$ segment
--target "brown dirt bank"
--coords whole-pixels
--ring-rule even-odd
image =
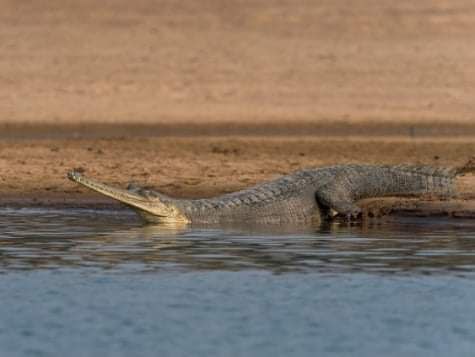
[[[29,205],[78,206],[117,206],[111,200],[86,190],[67,180],[66,172],[73,168],[83,170],[87,174],[109,183],[124,186],[130,181],[153,187],[165,193],[179,197],[204,197],[237,190],[299,169],[333,164],[352,163],[390,164],[407,163],[453,166],[464,164],[475,152],[475,141],[471,139],[446,140],[382,139],[347,138],[343,139],[325,139],[321,137],[291,136],[269,137],[198,137],[187,137],[90,139],[0,140],[0,204],[20,206]],[[397,207],[408,212],[417,211],[464,212],[475,212],[473,201],[453,201],[441,208],[429,202],[425,207],[412,200],[385,200],[383,206],[371,202],[370,207]],[[459,187],[465,199],[475,199],[475,176],[468,175],[459,179]]]

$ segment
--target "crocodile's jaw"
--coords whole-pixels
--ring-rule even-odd
[[[67,174],[69,179],[104,195],[119,201],[137,210],[140,215],[147,221],[155,223],[164,222],[170,223],[173,222],[187,223],[188,219],[175,207],[165,204],[158,199],[147,198],[133,192],[110,186],[86,177],[75,171],[72,171]]]

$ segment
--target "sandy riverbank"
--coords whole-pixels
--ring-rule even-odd
[[[347,163],[390,164],[409,163],[442,166],[460,166],[475,153],[475,141],[470,138],[449,139],[439,138],[431,139],[346,137],[342,138],[327,138],[320,136],[282,136],[251,136],[137,137],[60,139],[26,139],[6,140],[0,141],[0,185],[2,194],[0,205],[18,205],[81,206],[97,207],[114,204],[111,200],[81,188],[66,179],[67,171],[74,168],[108,183],[124,186],[131,181],[151,187],[176,197],[205,197],[233,191],[304,168]],[[474,198],[475,176],[468,175],[458,180],[459,189],[465,199]],[[401,202],[391,202],[392,206]]]

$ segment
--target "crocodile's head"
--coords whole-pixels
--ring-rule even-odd
[[[173,202],[173,201],[165,196],[155,192],[132,190],[126,190],[110,186],[84,176],[80,173],[76,171],[71,171],[67,174],[69,179],[102,194],[119,201],[133,208],[148,222],[160,223],[164,222],[168,223],[179,222],[188,222],[188,220]]]

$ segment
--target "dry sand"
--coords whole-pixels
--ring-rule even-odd
[[[400,0],[313,1],[273,0],[260,1],[248,0],[157,0],[72,1],[68,0],[30,1],[0,0],[0,122],[39,122],[66,123],[89,122],[193,122],[330,121],[334,120],[427,122],[446,121],[473,122],[475,110],[475,3],[471,0]]]

